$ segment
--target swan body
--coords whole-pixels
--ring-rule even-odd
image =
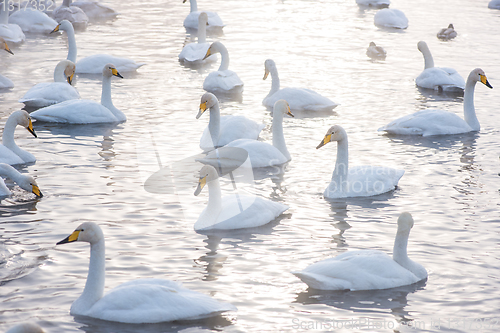
[[[408,26],[408,20],[403,12],[397,9],[384,8],[377,12],[374,17],[374,24],[379,27],[385,28],[406,29]]]
[[[45,82],[37,84],[28,91],[19,101],[29,107],[34,107],[39,108],[62,102],[68,100],[77,99],[81,98],[78,92],[71,84],[75,71],[75,64],[68,60],[63,60],[57,64],[54,73],[54,82]]]
[[[382,47],[378,46],[373,42],[370,42],[369,46],[366,52],[366,55],[371,58],[374,59],[385,59],[386,57],[386,52]]]
[[[474,103],[474,91],[476,82],[481,82],[491,89],[492,87],[489,83],[483,70],[476,68],[469,74],[465,88],[463,105],[464,111],[464,119],[453,113],[442,110],[431,109],[419,111],[415,113],[399,118],[384,126],[377,130],[384,131],[391,134],[431,136],[436,135],[457,134],[480,130],[480,125],[475,112]]]
[[[196,65],[199,64],[216,61],[218,59],[215,55],[207,58],[203,60],[210,46],[210,43],[206,42],[206,27],[208,20],[207,14],[205,12],[201,12],[199,16],[198,33],[198,39],[197,43],[192,43],[185,45],[183,49],[179,55],[179,60],[184,63]]]
[[[220,117],[219,103],[216,96],[211,93],[206,93],[201,97],[200,110],[196,118],[199,119],[204,112],[208,109],[210,110],[210,117],[209,124],[204,131],[200,140],[200,148],[206,151],[219,147],[224,146],[233,141],[241,138],[257,140],[261,131],[266,126],[263,124],[259,124],[254,121],[242,116],[236,116],[228,115]]]
[[[44,333],[44,331],[39,325],[32,323],[27,322],[29,323],[24,323],[16,325],[5,332],[8,333]]]
[[[204,318],[219,314],[226,311],[237,311],[233,305],[219,302],[206,295],[182,287],[180,283],[162,279],[140,279],[127,282],[120,285],[104,295],[105,275],[105,243],[102,230],[95,222],[84,222],[71,235],[56,244],[58,245],[78,241],[90,242],[90,259],[88,276],[82,295],[71,305],[70,314],[90,317],[109,321],[135,324],[168,322],[178,320],[186,320]]]
[[[381,8],[385,8],[389,7],[390,3],[390,0],[356,0],[356,3],[361,7],[366,7]]]
[[[493,0],[488,3],[488,8],[493,9],[500,9],[500,0]]]
[[[276,101],[283,99],[287,101],[292,111],[332,111],[338,104],[323,96],[316,92],[309,89],[299,88],[286,88],[280,89],[280,80],[275,62],[271,59],[267,59],[265,62],[265,68],[264,81],[271,73],[272,83],[270,93],[263,99],[263,105],[269,108],[273,108]]]
[[[89,18],[81,8],[74,6],[70,6],[72,0],[63,0],[62,4],[53,10],[52,16],[57,22],[61,22],[63,20],[67,20],[77,29],[85,29],[88,24]]]
[[[19,10],[11,14],[9,18],[9,22],[19,25],[24,33],[38,33],[45,34],[50,33],[53,29],[58,23],[53,19],[43,12],[36,10]]]
[[[422,88],[448,92],[462,92],[465,86],[465,82],[458,72],[452,68],[438,67],[434,67],[434,63],[432,55],[427,45],[424,41],[420,41],[417,45],[419,50],[422,52],[425,63],[424,71],[416,78],[416,85]]]
[[[0,89],[7,89],[12,88],[14,87],[14,83],[11,80],[4,76],[0,74]],[[1,37],[0,38],[0,49],[2,49],[11,54],[13,54],[13,53],[8,46],[5,40]]]
[[[453,24],[450,23],[448,27],[446,28],[441,29],[437,34],[437,38],[444,40],[447,40],[455,38],[457,35],[457,33],[454,28]]]
[[[66,31],[68,38],[68,52],[67,59],[76,63],[76,74],[98,74],[102,72],[102,69],[106,64],[111,63],[115,65],[118,71],[123,72],[127,72],[134,71],[138,68],[144,65],[144,63],[137,63],[133,60],[125,58],[117,57],[105,54],[99,54],[90,56],[82,59],[77,62],[76,60],[77,56],[77,49],[74,29],[71,23],[66,20],[62,20],[53,31],[54,32],[61,30]]]
[[[111,97],[111,77],[116,76],[122,78],[113,64],[107,64],[102,70],[103,78],[102,87],[101,104],[91,100],[80,99],[70,100],[39,109],[31,113],[31,116],[38,121],[63,123],[78,124],[104,123],[121,122],[126,120],[125,114],[113,105]]]
[[[229,63],[229,54],[226,48],[222,43],[217,41],[211,44],[204,58],[205,59],[211,55],[217,53],[221,53],[221,64],[218,70],[209,74],[205,79],[203,85],[203,89],[209,92],[223,94],[241,94],[243,91],[243,83],[235,72],[228,69]]]
[[[415,283],[426,279],[428,275],[424,267],[408,258],[407,249],[409,234],[414,223],[411,214],[405,212],[398,217],[398,227],[395,239],[392,258],[384,252],[375,250],[362,250],[345,252],[335,257],[317,262],[307,267],[303,271],[291,272],[312,288],[323,290],[369,290],[394,288]]]
[[[16,24],[9,23],[9,13],[8,9],[9,5],[7,0],[2,0],[0,3],[0,37],[3,37],[6,41],[14,43],[21,43],[25,41],[25,36],[20,26]]]
[[[0,176],[8,178],[12,180],[17,184],[23,189],[29,192],[34,193],[38,198],[43,196],[36,182],[32,176],[22,174],[10,165],[5,163],[0,163]],[[11,195],[11,191],[7,187],[4,182],[2,178],[0,178],[0,196],[7,196]]]
[[[384,193],[395,189],[399,180],[404,175],[404,170],[395,169],[387,167],[373,166],[361,166],[349,167],[348,158],[348,140],[346,131],[340,125],[333,125],[327,132],[324,138],[317,147],[317,149],[332,141],[337,141],[337,157],[331,181],[324,193],[324,198],[339,198],[372,196]]]
[[[209,197],[207,206],[200,215],[193,228],[198,231],[207,230],[228,230],[259,227],[270,222],[287,210],[289,207],[283,204],[254,196],[244,195],[239,194],[221,197],[221,190],[216,169],[210,165],[204,165],[200,171],[198,186],[195,192],[195,196],[199,194],[205,185],[208,185]]]
[[[92,21],[107,20],[116,18],[119,13],[113,9],[99,2],[95,1],[75,1],[71,3],[70,2],[70,6],[74,6],[79,8],[83,10],[91,22]]]
[[[11,165],[28,163],[32,163],[36,161],[36,158],[30,153],[18,147],[14,140],[14,135],[17,125],[25,127],[33,136],[37,137],[32,124],[30,116],[25,110],[18,110],[11,114],[6,121],[2,136],[2,143],[0,146],[0,163],[3,163]]]
[[[190,13],[186,17],[183,24],[186,29],[194,30],[198,29],[198,17],[202,11],[198,11],[197,6],[197,0],[190,0]],[[204,11],[207,15],[208,20],[207,29],[212,30],[220,31],[224,26],[223,22],[219,16],[216,12],[208,11]],[[183,3],[184,3],[188,0],[184,0]]]

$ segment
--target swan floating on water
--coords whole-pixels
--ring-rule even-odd
[[[198,11],[197,6],[197,0],[190,0],[190,13],[186,17],[183,24],[187,30],[196,30],[198,27],[198,16],[200,15],[201,11]],[[207,14],[208,18],[208,22],[207,29],[214,32],[220,33],[224,25],[221,19],[217,13],[212,11],[203,11]],[[183,0],[184,4],[187,0]]]
[[[447,40],[455,38],[457,35],[457,33],[454,28],[453,24],[450,23],[448,27],[446,28],[441,29],[437,34],[437,38],[444,40]]]
[[[11,165],[19,164],[32,163],[36,162],[36,158],[30,153],[18,147],[14,139],[14,135],[17,125],[24,126],[35,138],[37,136],[33,128],[32,122],[29,113],[23,110],[13,111],[6,121],[2,136],[2,143],[0,146],[0,163],[3,163]]]
[[[86,222],[78,226],[74,232],[63,240],[57,243],[57,245],[79,241],[90,243],[90,259],[88,275],[85,287],[80,297],[73,302],[70,309],[70,314],[90,317],[109,321],[134,324],[167,322],[171,321],[199,319],[217,315],[223,312],[238,310],[233,305],[219,302],[208,296],[185,288],[178,282],[164,279],[138,279],[121,284],[104,295],[105,277],[105,242],[102,230],[96,223]]]
[[[235,194],[222,197],[218,174],[215,168],[210,165],[206,165],[201,168],[197,189],[194,194],[199,195],[204,186],[208,184],[209,197],[207,206],[200,215],[194,226],[195,231],[214,230],[231,230],[247,228],[253,228],[265,225],[276,218],[290,207],[283,204],[255,196]]]
[[[83,10],[89,19],[89,21],[100,21],[114,19],[119,13],[113,9],[97,1],[81,1],[81,0],[73,2],[70,0],[70,6],[74,6],[79,8]]]
[[[38,197],[42,197],[43,196],[34,178],[28,175],[21,174],[21,173],[10,165],[5,163],[0,163],[0,176],[8,178],[15,182],[18,186],[25,190],[34,194]],[[11,192],[5,184],[4,180],[0,177],[0,196],[8,196],[12,194]]]
[[[425,65],[424,70],[416,79],[416,85],[422,88],[431,89],[442,92],[446,92],[459,93],[463,92],[465,85],[465,81],[455,69],[443,67],[434,67],[434,61],[431,53],[427,45],[424,41],[419,41],[417,45],[419,51],[423,54]]]
[[[333,125],[327,132],[324,138],[316,148],[318,149],[330,142],[337,141],[337,156],[334,170],[332,176],[332,180],[324,192],[324,198],[336,198],[359,197],[372,196],[384,193],[395,189],[400,179],[404,174],[404,170],[396,169],[386,167],[367,165],[361,166],[349,167],[348,156],[348,140],[346,131],[340,125]]]
[[[27,322],[29,323],[23,323],[16,325],[12,327],[7,331],[4,333],[44,333],[44,331],[39,325],[32,323]]]
[[[32,33],[45,34],[50,33],[53,29],[58,23],[53,19],[43,12],[38,10],[33,9],[29,9],[25,10],[19,10],[12,13],[9,18],[9,22],[19,25],[24,33]]]
[[[220,114],[219,103],[217,97],[211,93],[206,92],[201,98],[199,114],[195,117],[199,119],[204,112],[208,109],[210,110],[210,118],[208,126],[204,131],[200,140],[200,148],[206,151],[219,147],[224,146],[233,141],[241,138],[257,140],[261,131],[265,126],[264,124],[260,124],[243,116],[226,115],[221,117]]]
[[[197,65],[209,62],[217,61],[217,57],[214,55],[205,59],[205,56],[211,44],[206,41],[206,27],[208,19],[206,12],[201,12],[199,16],[198,33],[198,39],[197,43],[190,43],[185,45],[183,49],[179,55],[179,59],[182,63],[190,65]]]
[[[408,26],[408,20],[404,13],[398,9],[394,9],[384,8],[377,12],[374,17],[374,24],[379,27],[385,28],[406,29]]]
[[[423,110],[397,119],[378,129],[380,131],[384,131],[391,134],[414,135],[430,136],[433,135],[459,134],[480,130],[480,125],[476,115],[473,101],[476,82],[480,82],[490,88],[493,88],[488,81],[484,72],[481,68],[476,68],[470,72],[466,83],[463,103],[464,113],[464,119],[453,113],[447,111],[434,109]]]
[[[72,24],[74,28],[78,30],[82,30],[86,28],[88,24],[89,18],[81,8],[75,6],[71,6],[71,0],[63,0],[62,5],[61,5],[54,9],[52,13],[52,17],[58,22],[65,20],[68,20]]]
[[[9,22],[8,0],[0,0],[0,37],[3,37],[6,41],[14,43],[21,43],[25,41],[25,36],[20,26],[16,24],[10,23]]]
[[[27,92],[18,102],[23,103],[28,107],[39,108],[62,102],[67,100],[78,99],[80,98],[78,91],[71,85],[75,71],[75,64],[68,60],[62,60],[56,66],[54,72],[54,82],[48,82],[38,83]]]
[[[292,111],[332,111],[338,104],[312,90],[303,88],[286,88],[280,89],[280,80],[275,62],[271,59],[267,59],[265,62],[265,73],[263,79],[264,81],[271,73],[272,83],[270,93],[263,99],[263,105],[269,108],[273,108],[276,101],[283,99],[287,101]]]
[[[221,53],[221,64],[218,70],[209,74],[205,79],[203,85],[204,90],[217,94],[241,94],[243,91],[243,83],[235,72],[228,69],[229,63],[229,54],[226,48],[222,43],[217,41],[211,44],[203,60],[216,53]]]
[[[384,252],[376,250],[369,250],[347,251],[335,257],[317,262],[300,271],[291,272],[312,288],[322,290],[349,290],[353,291],[364,290],[389,289],[412,284],[426,279],[428,275],[426,269],[418,263],[411,260],[407,254],[407,245],[410,231],[415,223],[410,213],[405,212],[398,217],[398,226],[394,244],[392,258]]]
[[[361,7],[383,8],[385,8],[389,7],[390,3],[390,0],[356,0],[356,3]]]
[[[134,71],[138,68],[144,65],[144,63],[137,63],[130,59],[117,57],[105,54],[98,54],[86,57],[76,62],[77,54],[77,50],[75,34],[73,26],[69,21],[63,20],[56,26],[52,32],[56,32],[60,30],[66,31],[68,39],[68,52],[67,59],[76,63],[76,74],[97,74],[101,73],[104,66],[109,63],[113,63],[120,72],[127,72]]]
[[[14,83],[11,80],[4,76],[0,74],[0,89],[5,89],[12,88],[14,87]],[[5,40],[1,37],[0,38],[0,48],[13,55],[13,53],[8,46]]]
[[[386,52],[382,47],[378,46],[373,42],[370,42],[369,46],[366,52],[366,55],[371,58],[374,59],[385,59],[386,57]]]
[[[122,122],[127,120],[125,114],[114,106],[111,97],[111,76],[123,78],[118,72],[116,68],[113,64],[106,64],[102,70],[102,87],[101,104],[91,100],[80,99],[68,100],[63,102],[39,109],[31,113],[31,117],[39,121],[61,123],[80,124],[103,123]]]

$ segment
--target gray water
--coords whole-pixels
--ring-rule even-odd
[[[37,163],[19,169],[34,176],[45,196],[38,200],[20,190],[0,203],[0,249],[4,256],[0,264],[0,331],[27,320],[40,324],[48,332],[192,332],[216,330],[225,332],[368,331],[497,332],[500,326],[499,299],[500,220],[498,216],[500,160],[498,103],[500,84],[500,11],[487,9],[487,0],[430,1],[426,0],[393,1],[391,7],[405,11],[410,26],[404,31],[381,30],[372,24],[376,10],[361,11],[353,0],[313,1],[199,1],[199,9],[217,11],[226,25],[222,36],[208,36],[210,41],[221,40],[229,51],[232,68],[246,85],[241,100],[221,100],[222,114],[239,114],[266,124],[262,139],[271,140],[271,115],[260,103],[270,90],[270,79],[263,81],[264,61],[270,57],[276,62],[283,87],[308,87],[341,104],[332,115],[284,119],[284,132],[292,159],[282,177],[257,179],[251,192],[291,206],[283,217],[256,231],[203,236],[192,228],[207,199],[207,191],[194,198],[199,165],[183,168],[182,162],[200,153],[198,142],[209,116],[196,119],[204,77],[218,67],[218,62],[204,69],[190,69],[180,65],[176,56],[190,39],[182,24],[190,8],[180,0],[119,1],[109,0],[105,3],[122,13],[115,21],[92,25],[77,34],[78,58],[103,52],[148,63],[134,74],[123,73],[124,79],[112,79],[113,104],[126,113],[128,121],[119,125],[83,126],[34,125],[39,137],[35,139],[22,128],[16,131],[17,144],[37,156]],[[238,311],[200,322],[147,325],[126,325],[70,316],[68,309],[84,288],[90,251],[87,242],[54,247],[83,221],[94,221],[102,227],[106,238],[106,291],[128,280],[149,277],[180,281],[187,287],[239,307]],[[350,250],[377,249],[391,254],[399,213],[409,211],[415,219],[408,246],[409,256],[429,270],[428,280],[416,285],[387,290],[363,292],[314,292],[289,272]],[[443,137],[387,137],[376,130],[399,116],[428,108],[446,109],[462,116],[463,98],[420,92],[413,81],[423,69],[423,58],[416,45],[419,40],[427,41],[437,66],[454,67],[465,79],[471,70],[481,66],[494,89],[477,84],[474,103],[482,129],[477,133]],[[336,123],[344,127],[349,135],[350,165],[373,164],[405,169],[397,190],[377,197],[328,201],[321,196],[330,179],[336,155],[335,143],[316,150],[327,129]],[[12,49],[15,55],[0,53],[0,72],[15,82],[15,89],[0,92],[2,129],[9,114],[23,106],[16,101],[37,82],[51,81],[54,66],[67,55],[66,35],[28,36],[25,43]],[[144,180],[165,166],[183,172],[175,184],[166,180],[165,191],[146,191]],[[76,84],[82,98],[100,100],[100,78],[79,76]],[[384,47],[388,54],[385,61],[372,61],[364,54],[371,40]],[[447,42],[437,40],[436,32],[453,22],[459,37]]]

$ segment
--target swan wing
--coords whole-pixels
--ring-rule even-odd
[[[80,96],[77,90],[72,86],[67,83],[61,82],[46,82],[37,84],[30,89],[18,102],[23,103],[27,106],[32,107],[43,107],[62,102],[68,100],[76,99],[80,99]]]
[[[219,93],[238,93],[243,91],[243,83],[240,79],[236,73],[230,70],[226,70],[222,71],[218,71],[212,72],[205,78],[203,85],[203,89],[210,92]]]
[[[9,15],[9,22],[15,24],[19,25],[23,32],[30,33],[50,33],[58,23],[53,19],[43,12],[36,10],[19,10]]]
[[[227,144],[226,147],[235,147],[247,150],[253,168],[266,167],[280,165],[289,161],[276,147],[267,143],[255,140],[247,139],[238,139]]]
[[[76,63],[76,73],[93,74],[101,74],[105,65],[109,63],[112,63],[120,73],[133,71],[142,66],[146,63],[137,63],[133,60],[125,58],[117,57],[105,54],[96,54],[84,58],[80,60]]]
[[[99,103],[89,100],[70,100],[46,107],[45,107],[31,113],[31,117],[39,121],[64,123],[79,124],[104,123],[117,122],[118,120],[111,111]]]
[[[435,67],[425,69],[416,79],[417,86],[428,89],[432,89],[437,90],[440,86],[444,91],[454,89],[465,89],[465,82],[464,80],[457,71],[451,68]]]
[[[298,88],[283,88],[272,95],[265,98],[263,104],[267,107],[271,108],[274,106],[275,102],[281,99],[285,99],[288,103],[292,111],[324,111],[331,110],[337,106],[338,104],[316,92],[310,89]]]

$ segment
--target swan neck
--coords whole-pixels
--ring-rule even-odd
[[[348,173],[348,141],[347,136],[341,140],[337,142],[337,156],[335,166],[332,177],[332,181],[334,181],[338,184],[341,184],[342,188],[347,185]]]
[[[78,300],[79,306],[83,306],[88,309],[103,296],[104,292],[105,278],[105,243],[104,239],[100,239],[97,243],[91,244],[89,268],[86,284],[82,293]]]
[[[5,3],[6,0],[2,0],[4,1],[0,1],[0,24],[8,24],[9,12],[10,11],[6,10],[8,7],[8,3]]]
[[[114,110],[115,108],[112,102],[111,93],[111,76],[103,76],[102,86],[101,103],[104,106],[109,109],[113,112],[113,108]]]
[[[67,82],[67,80],[64,73],[65,68],[62,66],[57,65],[54,71],[54,82]]]
[[[228,69],[229,65],[229,54],[227,50],[224,46],[221,45],[219,52],[221,55],[221,64],[218,70],[219,71],[224,71]]]
[[[432,55],[427,47],[425,47],[422,51],[422,53],[424,57],[424,63],[425,68],[424,69],[432,68],[434,67],[434,63]]]
[[[219,145],[220,127],[220,110],[218,104],[216,104],[211,107],[210,108],[210,116],[208,128],[212,141],[212,143],[214,147],[218,147]]]
[[[2,136],[2,141],[3,145],[13,151],[18,151],[16,150],[20,149],[16,144],[14,140],[14,135],[17,124],[17,120],[13,117],[9,117],[6,122],[5,125]]]
[[[206,43],[206,21],[202,20],[199,20],[198,27],[198,43]]]
[[[291,157],[287,149],[287,148],[284,136],[283,127],[283,113],[278,111],[274,112],[273,110],[272,129],[272,138],[273,146],[276,148],[290,161]]]
[[[475,131],[480,131],[480,125],[475,112],[474,101],[474,93],[476,82],[470,75],[467,80],[465,89],[464,94],[464,119],[471,128]]]
[[[7,164],[0,164],[0,176],[2,176],[10,179],[19,184],[21,182],[22,178],[22,174],[20,173],[15,169],[11,166]]]
[[[69,60],[76,64],[77,52],[77,48],[75,34],[74,30],[72,25],[68,25],[71,27],[67,30],[66,30],[68,41],[68,51],[67,60]]]
[[[271,77],[272,81],[271,89],[268,95],[269,96],[270,96],[279,91],[280,87],[280,81],[277,69],[274,65],[270,70]]]
[[[198,10],[197,7],[197,1],[195,0],[190,0],[190,12],[196,12]]]
[[[216,220],[219,214],[222,209],[222,197],[220,185],[219,181],[220,180],[216,179],[211,181],[207,183],[209,193],[209,197],[208,202],[206,209],[207,216],[209,216]]]
[[[396,236],[393,249],[393,260],[402,266],[406,268],[410,267],[410,260],[407,254],[407,246],[410,230],[410,229],[403,231],[398,229]]]

